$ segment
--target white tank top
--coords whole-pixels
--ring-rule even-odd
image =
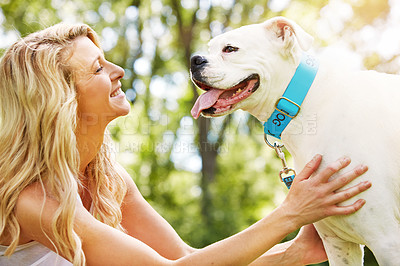
[[[33,241],[26,244],[20,245],[17,247],[15,251],[10,257],[4,256],[5,250],[9,247],[0,245],[0,265],[3,266],[66,266],[72,266],[72,263],[66,260],[45,246],[36,241]]]
[[[37,241],[33,241],[25,244],[18,245],[14,253],[9,257],[5,256],[4,254],[8,246],[4,246],[0,245],[0,266],[72,266],[72,263],[71,263],[59,255]],[[90,213],[92,213],[93,204],[90,209]],[[78,195],[78,199],[81,203],[81,199]]]

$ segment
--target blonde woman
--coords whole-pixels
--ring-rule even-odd
[[[342,178],[330,182],[328,177],[349,165],[350,159],[343,158],[331,164],[319,174],[309,178],[318,167],[322,156],[316,156],[297,177],[285,201],[269,215],[240,233],[202,249],[194,249],[185,244],[171,227],[143,198],[127,172],[110,158],[105,133],[107,124],[117,117],[128,114],[130,107],[121,88],[120,80],[124,74],[123,69],[109,62],[105,59],[94,31],[86,25],[73,25],[59,24],[28,36],[12,45],[2,58],[0,66],[0,265],[230,265],[260,264],[267,265],[302,265],[326,260],[326,256],[321,242],[312,225],[305,226],[295,240],[276,245],[285,236],[296,229],[330,215],[343,215],[353,213],[362,207],[364,201],[360,200],[351,205],[339,207],[337,204],[369,188],[371,183],[362,183],[341,192],[334,192],[366,171],[367,167],[361,166],[341,174]]]

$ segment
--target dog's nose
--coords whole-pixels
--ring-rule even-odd
[[[196,55],[191,58],[191,71],[193,72],[201,68],[208,62],[205,57],[197,55]]]

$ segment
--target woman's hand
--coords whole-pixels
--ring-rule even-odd
[[[337,204],[349,199],[371,187],[371,183],[368,181],[362,182],[352,187],[339,191],[338,190],[359,176],[366,172],[368,168],[362,165],[358,166],[352,170],[342,174],[333,180],[329,180],[331,176],[350,164],[350,158],[344,157],[329,165],[319,173],[314,176],[310,177],[318,168],[322,159],[322,155],[316,155],[296,177],[288,194],[285,200],[280,206],[294,223],[294,227],[298,228],[304,225],[309,224],[329,216],[336,215],[344,215],[353,213],[360,209],[365,204],[365,200],[361,199],[350,205],[346,206],[338,206]]]
[[[322,241],[312,223],[301,228],[298,234],[294,240],[293,240],[290,248],[295,249],[295,254],[303,254],[300,258],[301,264],[302,265],[316,264],[328,260]]]

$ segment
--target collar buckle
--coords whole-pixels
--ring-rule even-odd
[[[299,113],[301,109],[301,106],[293,101],[285,97],[281,97],[276,101],[275,106],[275,110],[291,118],[292,119],[296,117]],[[291,111],[295,108],[297,109],[294,114],[291,114]],[[281,103],[280,104],[281,100],[283,100],[287,101],[287,103],[283,102]],[[289,103],[295,106],[292,108],[291,107],[291,106],[287,104]],[[284,110],[284,108],[289,110],[288,111]],[[278,107],[279,104],[282,107]],[[293,109],[291,110],[289,109]]]

